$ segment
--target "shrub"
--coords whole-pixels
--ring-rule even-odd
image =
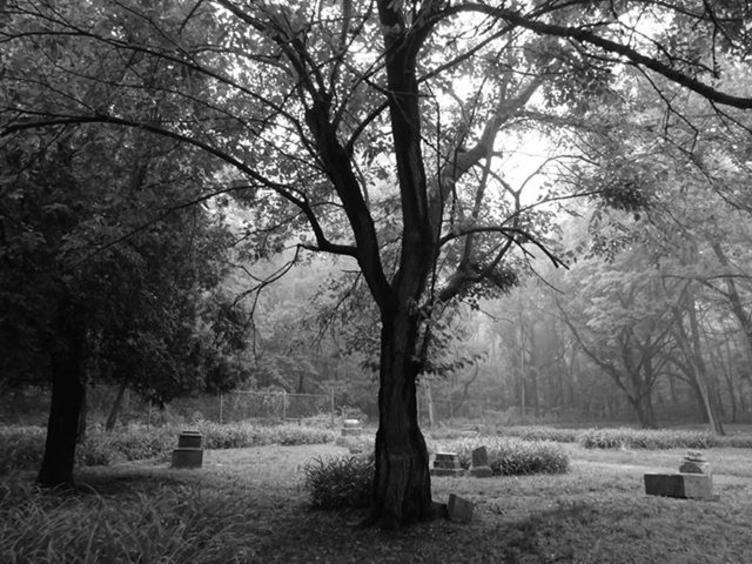
[[[462,467],[469,468],[471,461],[472,451],[480,446],[487,446],[489,465],[494,475],[525,475],[543,473],[557,474],[566,472],[569,467],[568,457],[561,447],[555,444],[538,441],[534,442],[517,439],[493,438],[472,438],[441,443],[440,449],[457,453]]]
[[[517,437],[525,440],[534,441],[569,442],[577,442],[582,434],[582,431],[576,429],[558,428],[543,426],[516,426],[514,427],[504,427],[499,429],[499,434],[503,436]]]
[[[374,456],[352,456],[327,459],[315,459],[304,467],[305,477],[305,487],[310,493],[312,506],[319,509],[352,508],[360,508],[367,507],[371,498],[371,488],[374,475]]]
[[[581,444],[586,448],[599,448],[603,449],[616,448],[661,449],[679,448],[704,449],[722,445],[726,443],[725,439],[731,438],[718,437],[708,432],[679,430],[651,430],[624,428],[614,429],[590,429],[584,432],[580,440]]]
[[[46,431],[43,427],[29,426],[0,427],[0,451],[2,455],[0,459],[0,475],[15,470],[37,469],[42,461]]]
[[[255,425],[246,423],[220,424],[204,422],[197,426],[204,436],[205,440],[204,447],[212,449],[240,448],[273,444],[290,445],[315,444],[334,442],[336,435],[335,431],[326,428],[289,424],[266,426]]]

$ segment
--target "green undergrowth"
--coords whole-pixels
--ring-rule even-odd
[[[0,482],[0,562],[67,563],[121,562],[231,562],[252,561],[254,554],[248,544],[239,548],[237,539],[247,535],[244,513],[249,511],[246,501],[207,489],[188,485],[164,487],[148,492],[134,492],[126,496],[104,496],[88,492],[38,491],[26,483]]]
[[[472,451],[481,446],[485,446],[487,450],[489,466],[495,476],[510,475],[553,474],[564,473],[568,471],[569,461],[567,455],[561,447],[555,443],[508,438],[486,437],[480,438],[467,438],[441,442],[433,447],[438,450],[457,453],[462,467],[466,469],[470,467]]]
[[[357,508],[367,507],[371,498],[372,486],[375,468],[373,455],[355,455],[347,457],[335,457],[328,459],[317,458],[310,462],[304,467],[305,479],[305,486],[311,497],[311,506],[316,509]]]
[[[305,486],[310,495],[312,507],[319,509],[360,508],[367,506],[370,498],[374,472],[373,437],[361,436],[348,438],[343,442],[357,446],[353,450],[360,453],[349,456],[316,459],[305,466]],[[487,438],[468,438],[428,442],[429,452],[453,452],[458,454],[461,466],[467,470],[470,466],[472,451],[480,446],[487,447],[489,464],[494,476],[519,476],[537,474],[557,474],[567,472],[569,465],[568,456],[560,446],[554,443],[534,442],[513,439]]]
[[[88,432],[85,441],[76,448],[76,461],[79,466],[90,466],[109,465],[121,462],[158,458],[166,460],[172,450],[177,446],[178,436],[185,426],[168,426],[158,427],[132,426],[111,432],[95,429]],[[287,445],[315,444],[332,442],[335,438],[335,432],[326,428],[289,424],[265,426],[245,423],[219,424],[204,422],[191,426],[204,434],[204,448],[216,449],[241,448],[274,444]],[[0,451],[4,453],[0,460],[0,473],[5,474],[12,470],[35,469],[41,464],[46,431],[43,427],[13,427],[0,428]]]
[[[490,434],[496,434],[501,436],[516,437],[526,440],[535,440],[572,443],[577,443],[587,448],[599,448],[668,449],[675,448],[702,449],[718,447],[752,448],[752,434],[736,434],[721,436],[705,431],[670,429],[657,429],[609,428],[571,429],[540,426],[517,426],[513,427],[500,427],[494,430],[484,430]]]

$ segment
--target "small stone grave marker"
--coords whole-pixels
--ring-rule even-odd
[[[457,453],[436,453],[433,466],[429,473],[434,476],[459,476],[464,474],[459,461],[459,457]]]
[[[488,454],[485,445],[472,450],[472,461],[470,471],[470,475],[476,477],[491,477],[493,473],[488,463]]]
[[[684,458],[679,468],[679,473],[706,474],[710,474],[711,472],[709,463],[699,451],[689,451],[687,455]]]
[[[474,506],[470,501],[460,497],[455,494],[450,494],[447,507],[449,519],[452,521],[463,523],[469,523],[472,519]]]
[[[356,419],[345,419],[343,423],[343,427],[341,431],[342,436],[359,436],[362,430],[362,426],[360,420]]]
[[[171,467],[176,468],[201,468],[203,460],[202,436],[200,432],[193,430],[185,430],[180,433],[178,440],[178,448],[173,450]]]

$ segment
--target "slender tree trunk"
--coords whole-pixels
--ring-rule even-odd
[[[379,406],[379,426],[376,437],[375,452],[375,462],[376,466],[370,522],[377,523],[384,528],[392,528],[432,518],[434,514],[431,496],[428,450],[418,424],[416,382],[418,366],[413,356],[417,334],[417,322],[405,314],[384,317],[381,339]]]
[[[81,444],[85,441],[87,432],[88,402],[86,382],[85,381],[81,383],[82,388],[81,397],[81,403],[79,411],[76,438],[77,444]]]
[[[108,415],[105,425],[105,430],[109,432],[114,429],[123,401],[125,395],[126,387],[125,382],[120,384],[117,395]]]
[[[85,392],[83,373],[83,332],[71,305],[61,308],[58,321],[57,341],[53,346],[51,363],[52,377],[52,394],[43,461],[36,481],[41,485],[50,486],[72,485],[76,444],[81,409]]]

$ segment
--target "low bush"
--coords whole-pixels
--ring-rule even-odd
[[[374,474],[374,461],[373,456],[359,456],[331,458],[326,460],[320,459],[315,459],[304,467],[305,477],[305,486],[311,496],[311,503],[313,507],[318,509],[359,508],[367,507],[371,498],[371,490]]]
[[[577,442],[582,434],[582,430],[563,428],[559,428],[543,426],[516,426],[512,427],[505,427],[499,428],[498,434],[502,436],[516,437],[530,441],[571,442]]]
[[[0,474],[5,474],[13,470],[35,469],[40,466],[43,454],[46,431],[43,427],[23,426],[1,427],[0,430],[0,467]]]
[[[545,473],[551,474],[566,473],[569,467],[569,460],[567,455],[560,446],[552,443],[537,441],[527,441],[519,439],[489,438],[475,438],[444,442],[435,445],[438,450],[458,453],[461,466],[466,469],[470,467],[472,451],[481,446],[486,446],[488,454],[489,465],[494,475],[525,475]]]
[[[204,435],[205,447],[211,449],[239,448],[277,444],[290,446],[295,445],[328,443],[334,441],[336,437],[336,431],[320,427],[310,427],[301,425],[289,424],[263,426],[240,423],[226,424],[219,424],[204,422],[197,426],[198,430]]]
[[[627,428],[617,428],[615,429],[589,429],[583,432],[579,442],[586,448],[599,448],[603,449],[618,448],[653,449],[663,449],[680,448],[703,449],[723,445],[727,437],[718,437],[708,432],[680,430],[647,430]]]

